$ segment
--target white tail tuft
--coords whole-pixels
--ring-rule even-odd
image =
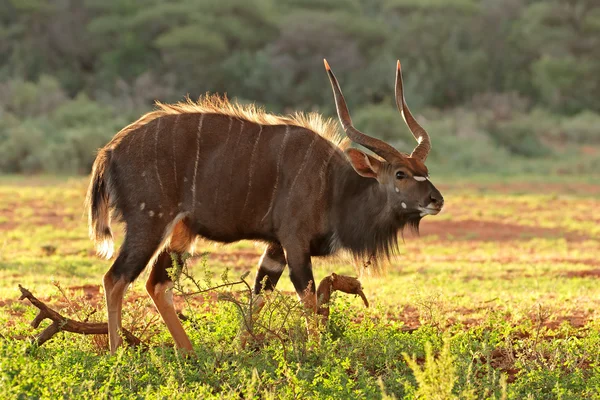
[[[96,244],[96,251],[99,256],[106,259],[110,259],[113,255],[114,251],[114,244],[112,238],[105,238]]]

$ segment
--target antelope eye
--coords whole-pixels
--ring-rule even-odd
[[[406,173],[402,171],[397,171],[396,174],[396,179],[402,179],[406,178]]]

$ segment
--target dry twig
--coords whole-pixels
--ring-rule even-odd
[[[64,317],[38,299],[27,289],[19,285],[19,288],[22,294],[20,300],[28,299],[34,306],[40,310],[38,314],[30,325],[34,328],[38,328],[41,322],[46,319],[50,319],[53,323],[39,334],[35,341],[39,347],[54,336],[57,332],[64,331],[88,335],[91,334],[108,334],[108,324],[97,322],[82,322]],[[126,342],[132,346],[137,346],[142,344],[141,340],[125,329],[122,329],[122,334]]]

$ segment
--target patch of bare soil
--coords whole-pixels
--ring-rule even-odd
[[[492,241],[497,242],[518,240],[524,238],[553,238],[560,237],[572,242],[582,241],[588,239],[585,235],[569,232],[565,232],[564,230],[520,225],[515,224],[472,220],[450,221],[433,221],[423,220],[420,226],[420,237],[434,235],[436,235],[442,240]],[[415,234],[407,232],[406,237],[414,237]]]
[[[24,224],[47,225],[51,225],[57,227],[66,227],[69,221],[76,221],[81,218],[81,215],[77,215],[59,210],[40,201],[34,200],[32,201],[24,202],[17,204],[10,204],[6,207],[0,209],[0,217],[5,222],[0,222],[0,232],[13,230]],[[29,208],[34,211],[32,215],[25,217],[20,217],[16,211],[20,208]]]
[[[2,299],[4,300],[0,300],[0,307],[9,306],[10,306],[17,301],[16,300],[6,299]]]
[[[13,230],[17,228],[18,224],[15,218],[13,210],[6,208],[2,208],[0,211],[0,232]]]
[[[483,184],[467,183],[458,185],[459,188],[473,189],[478,190],[484,190],[492,192],[509,194],[520,193],[543,194],[550,194],[555,193],[560,194],[564,193],[580,195],[593,196],[600,194],[600,185],[584,183],[542,183],[520,182],[512,182],[510,183]],[[451,188],[455,189],[457,185],[448,185],[440,184],[438,185],[442,191],[445,188]]]
[[[593,319],[593,314],[582,310],[573,310],[573,314],[563,315],[559,315],[555,316],[550,320],[542,324],[547,328],[553,330],[558,329],[564,322],[571,326],[575,328],[583,328],[589,322]]]
[[[546,328],[547,330],[556,331],[564,322],[572,327],[577,329],[585,327],[588,323],[594,319],[594,313],[582,310],[574,310],[566,311],[556,310],[541,322],[540,328]],[[446,310],[445,314],[452,316],[437,322],[440,328],[448,327],[459,323],[466,328],[472,328],[482,324],[485,317],[482,316],[482,310],[489,308],[490,310],[495,309],[493,306],[482,306],[473,308],[459,307]],[[409,331],[413,331],[421,327],[425,318],[417,307],[410,305],[405,305],[402,309],[397,312],[388,312],[387,319],[395,321],[401,321],[405,326],[403,330]],[[534,332],[523,332],[517,337],[521,339],[533,336]],[[522,325],[523,321],[514,321],[513,326],[518,326]],[[537,316],[533,314],[528,317],[533,321],[537,321]],[[550,338],[555,336],[546,332],[544,337]],[[359,324],[364,316],[356,319]],[[539,321],[533,324],[538,325]]]
[[[567,271],[560,273],[560,276],[570,278],[600,278],[600,268],[594,268],[596,269],[571,271]],[[600,266],[600,260],[595,260],[596,262],[590,265]]]
[[[260,255],[256,250],[237,250],[239,251],[225,252],[213,252],[209,253],[208,258],[209,261],[213,260],[218,261],[229,266],[235,270],[244,269],[244,270],[248,269],[248,266],[257,266]]]

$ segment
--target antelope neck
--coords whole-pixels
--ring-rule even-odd
[[[393,222],[396,219],[384,214],[392,212],[388,207],[387,195],[377,180],[359,176],[349,165],[340,172],[340,179],[336,179],[336,185],[332,205],[332,228],[342,247],[346,248],[356,255],[363,255],[369,253],[388,252],[390,237],[396,235],[398,229]]]

